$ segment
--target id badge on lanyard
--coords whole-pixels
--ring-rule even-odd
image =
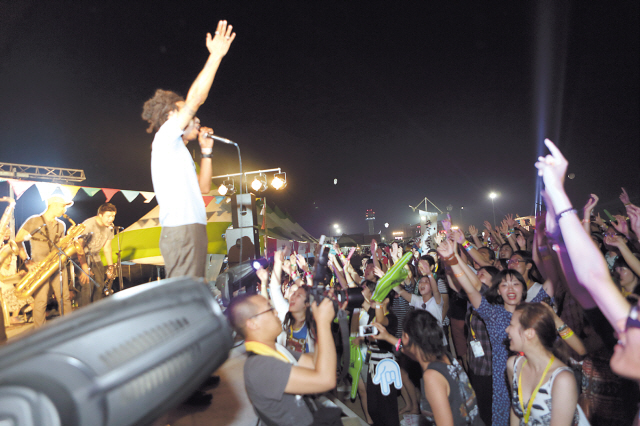
[[[483,357],[485,354],[481,344],[478,340],[474,340],[470,342],[470,344],[471,348],[475,357],[478,358]]]

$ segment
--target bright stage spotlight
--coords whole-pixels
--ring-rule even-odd
[[[262,192],[266,190],[268,185],[267,186],[267,181],[266,176],[261,174],[261,175],[256,177],[251,184],[252,189],[257,192]]]
[[[281,173],[275,174],[271,184],[276,190],[282,189],[286,187],[287,186],[286,173],[282,172],[284,173]]]

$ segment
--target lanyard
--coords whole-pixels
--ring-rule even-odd
[[[469,328],[472,334],[473,340],[476,340],[476,336],[474,331],[471,325],[473,314],[473,313],[470,314],[469,323]]]
[[[258,355],[262,355],[269,356],[282,360],[288,363],[292,362],[284,355],[278,351],[273,349],[270,347],[262,343],[254,341],[246,341],[245,344],[246,350],[254,353]]]
[[[521,379],[522,371],[527,362],[527,360],[524,361],[522,368],[519,373],[518,382],[518,394],[519,400],[521,407],[524,412],[524,421],[527,425],[531,411],[534,400],[541,386],[548,371],[555,359],[555,356],[552,356],[544,370],[540,380],[533,392],[531,396],[528,404],[526,410],[524,409],[524,405],[522,393],[522,386]]]

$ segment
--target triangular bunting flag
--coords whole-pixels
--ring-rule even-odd
[[[112,197],[119,191],[121,190],[117,189],[107,188],[102,188],[102,190],[106,197],[106,202],[109,202]]]
[[[132,202],[140,193],[139,191],[127,190],[121,190],[121,192],[129,202]]]
[[[150,203],[153,199],[155,197],[155,193],[153,192],[145,192],[141,191],[140,193],[145,199],[144,203]]]
[[[214,198],[213,196],[203,196],[203,200],[205,205],[205,207],[209,205]]]
[[[86,194],[92,197],[93,196],[100,190],[100,188],[84,187],[82,187],[82,188]]]
[[[63,193],[68,200],[73,200],[81,187],[77,186],[67,185],[60,185],[60,188]]]
[[[58,187],[58,185],[52,183],[46,182],[36,182],[35,185],[39,192],[40,198],[41,196],[42,201],[45,201],[50,198],[53,193]]]
[[[222,201],[224,201],[226,197],[222,196],[216,196],[215,199],[215,203],[218,204],[222,203]]]
[[[23,181],[11,179],[8,180],[8,181],[12,188],[15,194],[15,198],[16,200],[20,198],[24,193],[25,191],[31,187],[34,183],[35,182],[27,181]]]

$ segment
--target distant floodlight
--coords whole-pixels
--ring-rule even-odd
[[[489,196],[492,200],[496,198],[497,196],[498,195],[494,192],[491,192],[489,195]]]
[[[388,228],[390,226],[388,225],[390,224],[386,223],[384,224],[385,228]]]
[[[337,185],[337,179],[334,179],[334,185]]]
[[[342,233],[341,229],[337,229],[336,231],[338,234],[342,234]]]
[[[338,229],[339,227],[339,225],[337,224],[335,224],[333,225],[334,229]]]
[[[287,186],[286,173],[282,172],[284,173],[281,173],[275,174],[271,184],[273,188],[277,190],[285,188]]]

